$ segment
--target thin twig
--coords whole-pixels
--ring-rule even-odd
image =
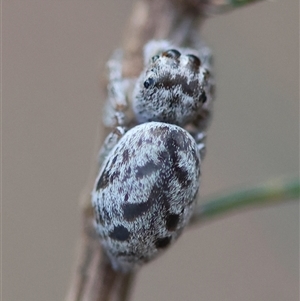
[[[119,294],[120,298],[119,301],[128,301],[130,300],[131,292],[136,274],[135,272],[130,272],[132,273],[124,274],[122,280],[121,278],[120,285]]]
[[[283,203],[285,202],[299,200],[300,188],[300,181],[298,177],[288,179],[284,178],[269,181],[261,185],[234,191],[230,193],[226,193],[222,194],[218,197],[211,197],[203,201],[202,204],[197,206],[190,222],[190,226],[194,226],[205,221],[221,217],[225,215],[233,213],[239,210],[243,210],[252,207],[269,206],[279,203]]]

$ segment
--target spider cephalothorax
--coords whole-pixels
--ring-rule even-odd
[[[138,123],[153,121],[166,122],[183,126],[196,119],[202,107],[211,96],[210,89],[209,72],[205,66],[202,66],[201,60],[195,54],[182,54],[179,50],[173,49],[169,49],[157,55],[153,56],[150,62],[142,73],[137,82],[133,94],[133,109]]]

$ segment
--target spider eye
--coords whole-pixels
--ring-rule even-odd
[[[159,59],[159,55],[156,55],[151,58],[152,63],[153,63]]]
[[[199,58],[197,56],[190,54],[187,55],[187,56],[189,59],[190,64],[196,68],[199,68],[201,66],[201,62]]]
[[[147,79],[144,83],[144,87],[147,89],[152,85],[154,84],[154,79],[150,77],[150,78]]]
[[[178,50],[174,49],[169,49],[171,50],[168,50],[162,53],[162,56],[164,56],[168,58],[172,58],[175,59],[180,57],[181,55],[181,54]]]

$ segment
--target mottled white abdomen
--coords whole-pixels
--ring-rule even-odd
[[[102,244],[112,262],[114,268],[126,272],[150,260],[175,241],[189,221],[192,214],[196,195],[199,187],[200,167],[200,156],[196,142],[187,131],[175,125],[156,122],[151,122],[136,126],[126,133],[108,155],[97,178],[92,195],[93,206],[95,211],[96,229],[100,236]]]

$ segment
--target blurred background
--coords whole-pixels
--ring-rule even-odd
[[[2,1],[3,81],[3,209],[3,301],[42,301],[62,300],[68,288],[80,225],[78,198],[86,183],[93,158],[101,119],[104,96],[100,83],[106,61],[113,50],[121,44],[122,34],[133,4],[130,0],[47,1],[27,0]],[[217,88],[214,119],[208,133],[207,155],[202,170],[201,197],[257,183],[279,176],[299,174],[299,3],[294,0],[286,0],[261,3],[210,19],[204,24],[201,34],[214,51]],[[284,205],[244,212],[212,222],[186,232],[170,251],[141,270],[133,294],[133,300],[242,301],[299,301],[299,208],[297,202]]]

